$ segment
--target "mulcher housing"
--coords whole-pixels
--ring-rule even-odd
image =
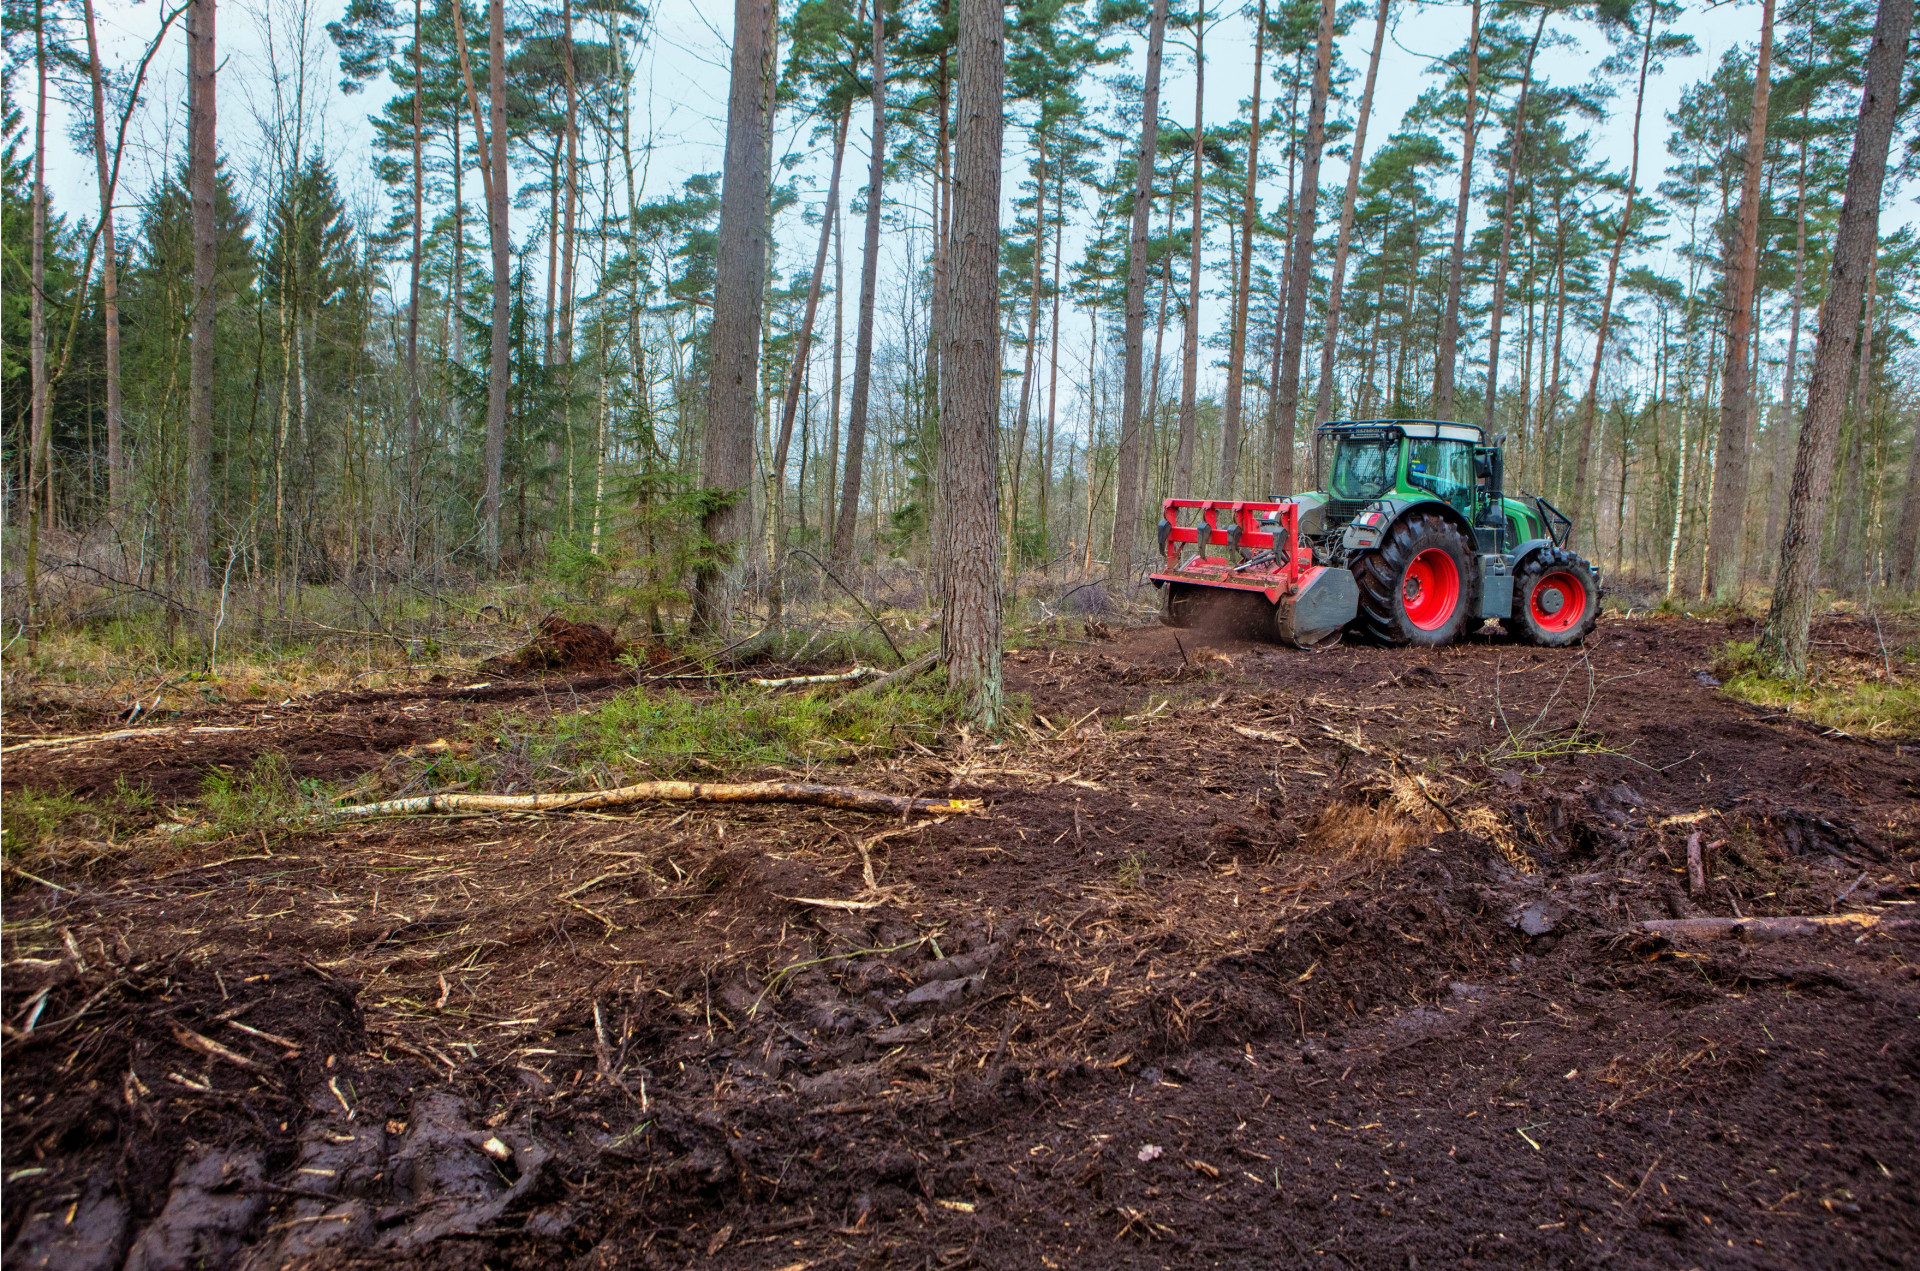
[[[1369,420],[1331,422],[1316,433],[1316,473],[1324,447],[1333,451],[1327,488],[1268,502],[1166,499],[1158,532],[1166,568],[1150,576],[1163,593],[1163,621],[1185,627],[1202,607],[1241,599],[1263,610],[1279,640],[1306,648],[1333,641],[1348,629],[1387,644],[1443,645],[1495,619],[1520,639],[1549,647],[1579,643],[1596,623],[1600,590],[1600,571],[1567,548],[1572,522],[1541,496],[1507,497],[1503,487],[1503,448],[1476,426],[1429,420]]]

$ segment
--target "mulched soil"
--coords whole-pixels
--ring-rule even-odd
[[[1920,1234],[1915,1151],[1920,1050],[1920,804],[1912,745],[1843,736],[1729,700],[1703,678],[1730,628],[1686,620],[1607,620],[1584,651],[1541,652],[1486,637],[1446,650],[1285,650],[1219,634],[1146,628],[1009,655],[1008,684],[1033,710],[1018,738],[810,770],[813,780],[984,798],[983,813],[915,823],[800,807],[648,808],[629,816],[492,817],[359,825],[179,850],[149,840],[5,883],[5,1236],[8,1266],[750,1267],[1587,1266],[1903,1266]],[[486,712],[574,710],[627,681],[578,677],[296,703],[242,716],[247,734],[192,733],[229,717],[181,719],[153,738],[9,753],[5,788],[102,790],[122,773],[187,798],[209,767],[279,748],[291,761],[365,772]],[[1671,943],[1637,925],[1650,918],[1832,912],[1882,914],[1863,935]],[[1700,835],[1706,890],[1688,891],[1687,841]],[[1872,647],[1872,631],[1834,620],[1821,638]]]

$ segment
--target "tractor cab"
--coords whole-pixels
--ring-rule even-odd
[[[1331,446],[1332,460],[1325,512],[1327,529],[1342,527],[1357,513],[1382,497],[1423,495],[1441,500],[1471,519],[1484,495],[1479,458],[1487,449],[1482,430],[1476,426],[1424,421],[1344,421],[1323,426],[1316,435],[1316,472],[1321,471],[1320,451]]]

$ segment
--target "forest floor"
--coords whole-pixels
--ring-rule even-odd
[[[1914,738],[1837,730],[1726,694],[1713,671],[1750,624],[1608,617],[1583,651],[1536,651],[1490,635],[1435,652],[1343,646],[1315,655],[1217,634],[1144,627],[1010,651],[1005,669],[1021,722],[992,742],[960,732],[811,765],[814,780],[984,800],[979,812],[906,820],[800,806],[678,806],[573,816],[498,815],[255,829],[221,838],[135,827],[107,843],[79,835],[9,859],[3,942],[5,1237],[9,1267],[619,1267],[1598,1266],[1904,1266],[1920,1237],[1920,769]],[[124,737],[28,746],[5,755],[7,798],[152,792],[156,809],[189,818],[208,776],[278,752],[295,779],[345,782],[407,764],[440,740],[483,747],[499,723],[601,708],[630,679],[594,671],[209,707]],[[1818,652],[1914,676],[1915,629],[1825,619]],[[1694,938],[1641,925],[1685,916],[1855,915],[1849,927],[1781,938]],[[115,725],[10,712],[6,744]]]

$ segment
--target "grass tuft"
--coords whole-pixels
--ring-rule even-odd
[[[1741,700],[1850,735],[1892,740],[1920,736],[1920,685],[1911,680],[1914,659],[1903,649],[1897,659],[1890,653],[1880,658],[1819,656],[1810,663],[1806,678],[1797,680],[1771,674],[1752,641],[1734,641],[1724,647],[1714,667],[1724,692]]]

